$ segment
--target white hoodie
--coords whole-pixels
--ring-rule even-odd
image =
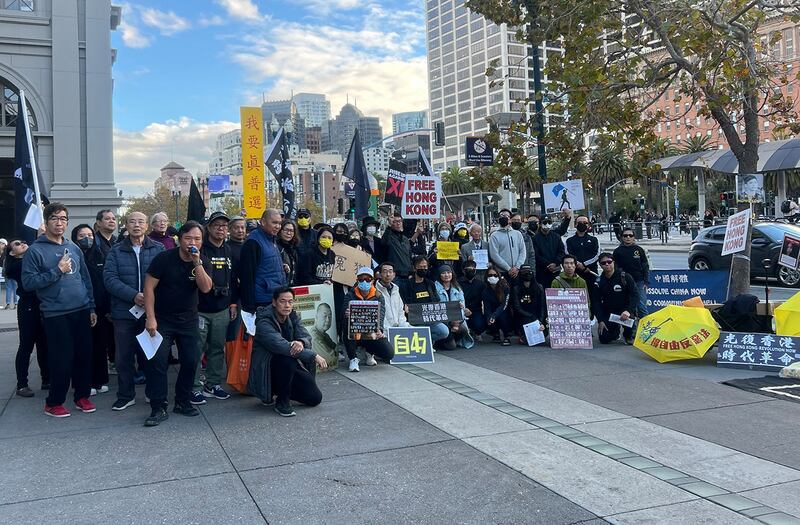
[[[404,310],[405,305],[400,295],[399,285],[395,284],[391,284],[391,292],[380,281],[376,281],[376,288],[383,296],[385,304],[384,328],[397,327],[408,327],[413,326],[407,321]]]

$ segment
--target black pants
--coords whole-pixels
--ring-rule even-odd
[[[135,398],[135,388],[134,377],[135,373],[134,358],[138,360],[140,370],[146,367],[146,358],[135,337],[144,330],[145,320],[144,316],[139,319],[114,320],[113,325],[115,341],[116,368],[118,384],[117,399],[129,401]]]
[[[356,357],[356,350],[358,346],[361,346],[366,352],[387,362],[391,360],[394,356],[394,350],[387,337],[376,340],[363,340],[357,341],[349,339],[345,339],[345,347],[348,359],[352,359]]]
[[[98,388],[109,383],[108,368],[108,362],[109,356],[114,356],[114,339],[113,326],[110,320],[104,315],[98,314],[97,324],[92,328],[92,368],[91,377],[92,387]]]
[[[17,307],[17,316],[19,331],[19,345],[15,361],[17,381],[17,389],[29,386],[28,381],[28,374],[31,354],[36,345],[36,355],[43,385],[49,383],[48,364],[48,348],[41,314],[37,301],[22,296]]]
[[[280,355],[272,355],[270,361],[271,387],[273,394],[277,396],[278,401],[286,401],[290,399],[308,406],[316,406],[320,404],[322,399],[322,394],[316,384],[314,376],[308,371],[302,368],[296,358]],[[311,366],[315,366],[312,362]]]
[[[50,382],[50,390],[45,402],[49,406],[62,405],[65,401],[71,380],[74,391],[74,400],[88,398],[90,394],[91,382],[91,368],[92,342],[90,312],[89,308],[63,315],[45,318],[44,324],[48,345],[48,363]]]
[[[180,404],[189,403],[193,387],[195,371],[199,362],[199,321],[196,317],[194,320],[181,324],[168,323],[159,318],[157,331],[163,336],[163,341],[155,356],[147,362],[145,369],[146,379],[146,395],[150,400],[151,408],[156,409],[165,405],[167,401],[168,385],[168,359],[173,342],[177,345],[180,367],[175,388],[175,403]]]
[[[598,330],[598,336],[600,343],[605,344],[611,343],[615,341],[619,338],[621,328],[622,328],[624,337],[628,338],[632,338],[633,334],[633,328],[625,327],[617,323],[611,322],[604,322],[607,330],[602,333]]]
[[[494,324],[489,324],[489,318],[487,318],[487,325],[486,332],[494,336],[499,335],[499,330],[502,330],[504,338],[510,337],[513,333],[512,324],[513,326],[512,317],[510,311],[507,309],[496,318]]]

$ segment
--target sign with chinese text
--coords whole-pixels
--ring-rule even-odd
[[[273,139],[269,150],[266,157],[266,166],[272,174],[277,182],[280,189],[282,200],[282,210],[285,217],[295,221],[296,217],[294,179],[292,174],[287,135],[287,134],[282,126]]]
[[[456,321],[463,320],[463,315],[459,301],[446,301],[448,302],[424,303],[412,303],[407,305],[408,309],[408,321],[413,325],[427,325],[439,322],[446,323],[450,321]]]
[[[721,255],[723,256],[744,251],[748,232],[752,210],[748,208],[740,212],[734,214],[728,217]]]
[[[350,301],[347,308],[348,324],[348,336],[350,340],[370,339],[375,333],[379,331],[381,318],[382,314],[379,301],[371,301]]]
[[[240,107],[241,126],[243,205],[245,210],[246,218],[260,219],[266,207],[264,168],[263,126],[262,113],[260,107]]]
[[[410,219],[436,219],[440,217],[441,213],[440,207],[441,187],[441,178],[434,176],[423,176],[407,175],[406,177],[401,208],[401,214],[403,218]]]
[[[778,263],[783,266],[796,270],[800,267],[800,238],[797,238],[788,234],[784,234],[784,238]]]
[[[395,205],[401,205],[404,191],[405,182],[406,174],[405,176],[406,164],[396,159],[392,158],[389,162],[389,169],[387,174],[386,187],[384,199],[384,203]]]
[[[800,337],[778,336],[770,334],[756,333],[722,332],[719,339],[717,355],[717,366],[731,368],[741,368],[761,371],[778,372],[783,368],[800,360]]]
[[[436,246],[437,250],[436,257],[439,260],[459,260],[459,250],[460,244],[457,242],[440,241],[436,241]]]
[[[394,349],[394,356],[390,362],[393,364],[409,364],[430,363],[434,363],[434,354],[432,350],[432,344],[429,326],[417,327],[388,328],[387,335],[390,343]]]
[[[467,166],[477,166],[481,165],[485,166],[489,166],[493,165],[493,149],[483,137],[466,137],[465,152],[465,162]]]
[[[295,296],[294,301],[294,312],[301,318],[301,323],[306,329],[311,337],[313,351],[323,357],[328,364],[328,370],[335,370],[338,366],[338,353],[336,349],[336,343],[338,339],[335,317],[332,307],[333,303],[333,286],[322,284],[309,286],[294,287]]]
[[[550,347],[556,349],[582,349],[593,348],[592,332],[589,311],[587,289],[558,289],[552,288],[545,290],[549,325]]]
[[[720,304],[725,302],[727,296],[728,278],[728,271],[662,270],[650,270],[649,275],[650,283],[647,290],[647,307],[651,313],[671,304],[680,306],[685,300],[698,296],[702,299],[704,304]]]
[[[335,255],[332,281],[349,286],[355,285],[356,281],[356,275],[359,268],[364,267],[372,267],[372,259],[369,253],[357,249],[343,243],[336,243],[332,248]]]

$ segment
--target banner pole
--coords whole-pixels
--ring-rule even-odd
[[[26,130],[27,144],[29,154],[35,193],[34,200],[39,211],[40,220],[40,224],[44,223],[43,216],[43,212],[41,198],[41,193],[39,185],[39,180],[32,140],[32,135],[28,120],[27,111],[27,105],[24,90],[20,89],[19,94],[22,110],[22,115],[17,115],[21,118]]]

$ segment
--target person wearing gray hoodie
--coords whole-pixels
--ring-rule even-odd
[[[64,236],[68,221],[68,210],[63,204],[54,202],[44,208],[45,231],[30,247],[22,264],[22,280],[25,289],[35,291],[40,302],[49,349],[48,360],[50,379],[50,387],[45,406],[45,415],[61,418],[70,416],[70,412],[63,406],[71,381],[74,389],[74,400],[77,408],[86,413],[95,412],[95,406],[89,399],[91,385],[92,327],[96,324],[97,318],[94,312],[93,290],[87,266],[80,248]]]
[[[526,263],[527,253],[525,241],[520,231],[512,228],[510,224],[511,211],[504,209],[500,211],[498,222],[500,227],[490,235],[488,248],[490,260],[511,285],[515,283],[520,267]]]

